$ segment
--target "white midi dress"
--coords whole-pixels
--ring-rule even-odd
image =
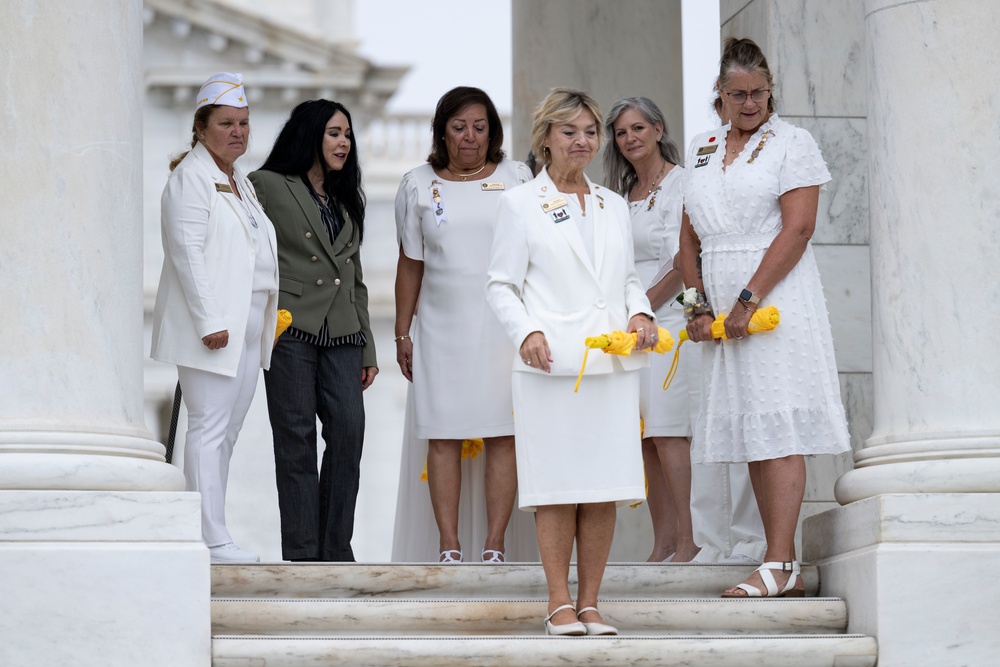
[[[392,559],[399,562],[437,562],[439,538],[426,481],[422,481],[429,438],[470,440],[514,434],[510,374],[514,349],[485,299],[484,287],[499,194],[531,179],[530,171],[521,162],[502,160],[489,178],[464,182],[444,181],[426,163],[405,174],[396,197],[397,236],[404,255],[425,263],[417,309],[410,331],[413,344],[413,382],[408,389]],[[462,462],[462,481],[459,511],[459,538],[467,561],[477,562],[487,531],[484,472],[486,453],[472,448]],[[533,520],[514,512],[505,535],[507,561],[534,561],[538,559]],[[440,202],[434,202],[433,186],[437,188]]]
[[[690,437],[692,411],[694,402],[689,392],[697,391],[700,351],[689,342],[680,353],[678,370],[669,388],[663,391],[662,386],[674,357],[673,351],[663,354],[650,354],[650,367],[640,370],[640,413],[644,426],[643,437]],[[641,200],[629,203],[636,270],[644,287],[648,290],[661,267],[673,258],[678,251],[680,226],[683,211],[681,188],[684,168],[677,166],[669,171],[656,189]],[[679,332],[687,326],[682,307],[675,301],[676,293],[655,311],[658,326],[667,329],[677,344]]]
[[[850,443],[835,361],[829,318],[813,249],[809,244],[799,261],[758,305],[778,307],[781,323],[775,330],[716,345],[703,343],[703,377],[701,409],[693,430],[692,457],[693,462],[735,462],[764,460],[793,455],[834,454],[849,450]],[[806,131],[789,124],[773,115],[756,133],[728,168],[723,169],[728,126],[697,136],[689,148],[683,186],[685,208],[701,243],[702,268],[707,296],[717,314],[729,312],[782,227],[779,196],[795,188],[825,184],[831,178],[813,137]]]

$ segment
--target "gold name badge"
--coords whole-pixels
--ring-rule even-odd
[[[568,202],[564,196],[560,196],[556,198],[542,203],[543,211],[547,213],[553,210],[567,206]]]
[[[499,182],[483,182],[481,185],[481,191],[501,191],[505,190],[505,185],[503,181]]]
[[[232,187],[226,184],[217,183],[215,186],[217,192],[229,193],[232,194],[233,192]]]
[[[697,154],[699,156],[715,153],[718,147],[718,144],[714,145],[703,146],[698,149]]]

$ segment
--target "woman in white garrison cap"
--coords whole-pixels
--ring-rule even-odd
[[[258,202],[250,181],[234,162],[248,150],[249,112],[241,74],[222,73],[213,74],[197,93],[191,150],[174,159],[161,202],[162,239],[165,256],[153,315],[152,358],[176,365],[188,417],[183,466],[188,490],[202,493],[202,533],[213,563],[257,562],[258,556],[236,547],[225,523],[225,497],[230,458],[257,385],[260,369],[269,367],[277,319],[278,270],[275,231]]]

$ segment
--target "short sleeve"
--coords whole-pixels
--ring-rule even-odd
[[[406,173],[401,182],[395,198],[395,218],[398,242],[404,254],[411,259],[423,261],[423,238],[418,199],[419,195],[415,176],[412,171]]]
[[[534,177],[529,168],[525,163],[518,161],[514,161],[514,164],[516,172],[516,177],[518,184],[522,184],[532,180]]]
[[[787,143],[786,153],[779,172],[779,196],[791,190],[802,187],[821,185],[827,183],[832,179],[816,142],[809,132],[801,128],[790,126],[791,135]]]

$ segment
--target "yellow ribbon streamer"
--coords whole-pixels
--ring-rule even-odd
[[[603,334],[586,338],[584,359],[573,391],[578,393],[588,358],[590,349],[601,349],[604,353],[622,356],[629,356],[635,348],[637,340],[637,332],[628,333],[618,330],[608,334]],[[658,331],[658,341],[654,347],[643,351],[651,351],[658,354],[663,354],[673,348],[674,341],[669,331],[659,326]]]
[[[747,328],[748,334],[754,334],[772,330],[780,323],[779,310],[772,305],[757,310],[753,313]],[[663,391],[668,389],[678,369],[680,348],[683,342],[689,340],[686,329],[682,329],[678,336],[679,341],[670,368],[662,386]],[[711,334],[714,339],[728,340],[725,332],[724,321],[727,314],[719,314],[711,326]]]
[[[292,315],[288,310],[282,309],[277,311],[277,323],[275,337],[275,342],[290,325],[292,321]]]

